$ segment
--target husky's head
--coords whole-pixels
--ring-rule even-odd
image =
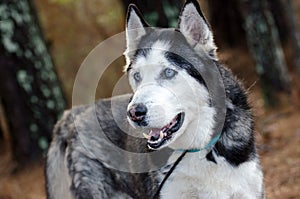
[[[161,29],[149,27],[142,17],[139,11],[134,5],[130,5],[128,11],[126,29],[127,49],[125,53],[127,64],[125,69],[127,72],[130,84],[134,92],[133,98],[128,106],[128,120],[133,127],[148,129],[149,131],[145,136],[148,140],[148,148],[157,149],[167,146],[176,149],[198,148],[206,145],[211,138],[214,121],[215,110],[210,103],[210,95],[207,86],[198,69],[204,69],[214,63],[217,58],[216,51],[216,47],[213,40],[213,36],[208,24],[201,11],[199,5],[196,0],[188,0],[183,7],[182,11],[179,18],[178,29]]]

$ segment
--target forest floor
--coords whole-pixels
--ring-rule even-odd
[[[267,198],[278,199],[293,199],[300,198],[300,120],[299,96],[292,94],[291,99],[287,101],[285,105],[277,108],[269,110],[265,108],[259,87],[257,82],[258,80],[253,67],[253,61],[246,56],[246,53],[239,50],[231,50],[220,54],[221,58],[231,68],[238,77],[243,77],[246,83],[245,87],[249,90],[249,101],[253,107],[253,111],[255,115],[257,147],[259,152],[262,164]],[[10,151],[4,151],[0,149],[0,199],[46,199],[45,190],[44,169],[42,163],[37,163],[17,172],[12,172],[15,165],[10,160]],[[296,79],[292,79],[294,88],[297,83]],[[293,92],[295,94],[296,87]]]

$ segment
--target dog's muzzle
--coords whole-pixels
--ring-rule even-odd
[[[145,126],[147,125],[147,121],[146,123],[145,119],[147,112],[147,108],[144,104],[138,103],[140,104],[135,104],[130,107],[127,113],[128,117],[134,122],[138,125],[141,126]]]

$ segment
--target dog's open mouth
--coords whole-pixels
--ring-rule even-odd
[[[150,130],[149,134],[144,134],[144,137],[147,139],[148,147],[152,149],[156,149],[163,145],[164,144],[172,138],[174,133],[178,131],[181,127],[183,123],[184,119],[184,113],[182,112],[175,116],[171,122],[162,128],[160,129],[157,128],[153,129]]]

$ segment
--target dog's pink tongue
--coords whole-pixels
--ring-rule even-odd
[[[149,134],[150,137],[150,141],[154,141],[159,139],[160,135],[160,133],[161,129],[152,129]]]

